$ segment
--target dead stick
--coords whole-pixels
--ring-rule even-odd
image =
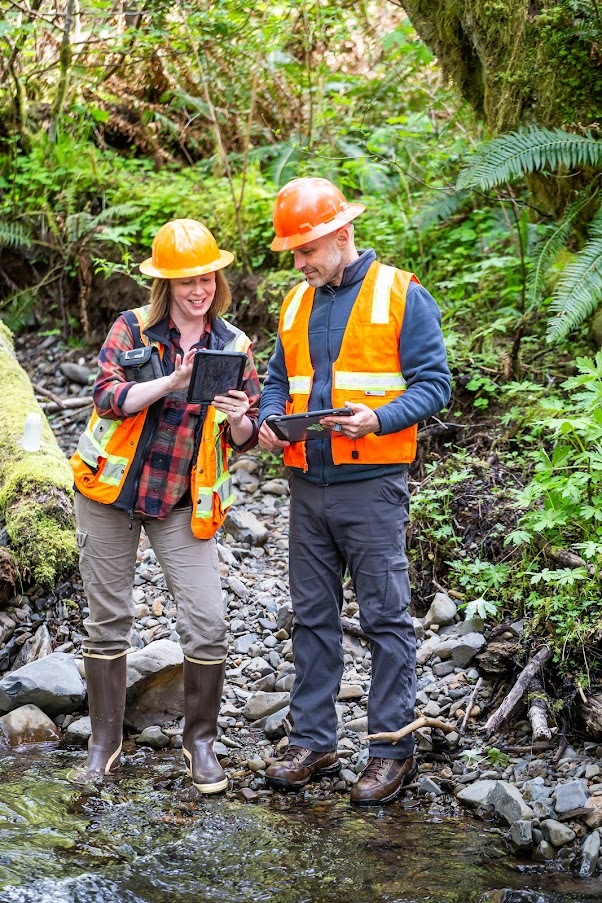
[[[511,713],[521,699],[532,678],[539,669],[550,657],[552,653],[550,646],[544,645],[538,651],[530,660],[518,677],[516,682],[499,707],[490,717],[485,725],[485,735],[488,739],[501,725]]]
[[[42,403],[41,408],[47,413],[55,413],[60,410],[84,408],[92,404],[93,400],[91,396],[90,397],[80,398],[70,398],[64,399],[60,405],[56,402]]]
[[[42,386],[38,383],[34,383],[34,388],[36,393],[50,399],[57,404],[60,408],[64,408],[64,400],[57,395],[51,391]]]
[[[548,725],[547,718],[547,704],[542,683],[538,675],[534,675],[529,684],[530,704],[527,715],[532,727],[532,736],[535,741],[544,739],[549,740],[551,737],[551,731]]]
[[[438,719],[432,718],[425,716],[419,716],[415,721],[395,732],[382,732],[366,736],[365,740],[383,740],[395,744],[401,739],[416,730],[423,727],[437,728],[441,730],[445,733],[450,733],[456,730],[455,726],[446,723]]]
[[[473,689],[461,724],[458,733],[460,738],[462,736],[465,729],[472,710],[474,700],[479,689],[482,683],[482,679],[483,678],[479,677]]]

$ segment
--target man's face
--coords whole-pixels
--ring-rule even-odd
[[[336,285],[340,284],[344,268],[346,264],[342,247],[337,232],[333,232],[292,250],[295,268],[303,273],[308,284],[313,287],[318,288],[328,284]]]

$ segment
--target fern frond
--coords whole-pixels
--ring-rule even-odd
[[[586,202],[582,200],[572,205],[567,211],[562,222],[551,230],[550,234],[536,245],[533,254],[535,260],[527,278],[527,299],[530,305],[535,307],[543,296],[547,272],[568,240],[572,223],[584,206]]]
[[[554,343],[563,338],[596,310],[602,301],[602,207],[596,215],[590,227],[589,240],[572,262],[565,267],[554,291],[550,310],[557,313],[550,321],[547,332],[547,342]]]
[[[4,223],[0,222],[0,247],[9,247],[18,248],[16,247],[29,248],[31,245],[31,238],[24,230],[21,225],[10,223]]]
[[[545,170],[557,170],[562,167],[572,169],[590,166],[599,166],[602,162],[602,141],[589,136],[576,135],[560,129],[549,129],[532,126],[526,129],[511,132],[487,142],[479,148],[460,174],[457,183],[457,189],[477,188],[483,190],[518,179],[529,173]]]
[[[467,190],[450,192],[444,192],[435,203],[418,212],[412,219],[413,223],[417,228],[420,233],[424,233],[434,226],[440,223],[448,220],[453,216],[464,209],[472,194]]]

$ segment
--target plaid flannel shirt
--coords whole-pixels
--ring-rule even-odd
[[[190,504],[190,479],[195,440],[195,433],[202,411],[201,406],[186,403],[186,390],[171,393],[165,397],[159,422],[140,474],[135,512],[141,516],[164,519],[174,507]],[[119,316],[111,328],[99,354],[99,368],[93,391],[93,400],[99,417],[121,420],[134,415],[124,411],[123,406],[132,382],[128,382],[119,361],[119,353],[134,348],[134,337],[125,317]],[[238,447],[232,440],[228,426],[225,439],[234,450],[244,451],[256,445],[258,432],[257,421],[260,386],[250,347],[244,374],[244,390],[249,399],[251,407],[247,413],[253,424],[253,432],[245,444]],[[170,317],[166,318],[147,331],[159,336],[164,347],[163,366],[165,374],[173,373],[175,354],[182,354],[179,332]],[[211,324],[207,323],[194,348],[211,348]]]

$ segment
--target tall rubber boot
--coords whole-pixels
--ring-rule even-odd
[[[213,744],[217,736],[217,720],[219,712],[226,665],[225,661],[208,664],[202,664],[184,657],[184,713],[183,750],[187,772],[192,778],[194,786],[203,794],[219,793],[228,787],[228,779],[217,759],[213,749]]]
[[[115,656],[106,656],[84,652],[84,662],[89,708],[92,730],[88,745],[88,756],[86,765],[82,769],[72,770],[67,776],[69,781],[81,784],[101,780],[107,775],[111,774],[119,767],[123,736],[123,724],[126,696],[126,672],[127,668],[126,651]]]

